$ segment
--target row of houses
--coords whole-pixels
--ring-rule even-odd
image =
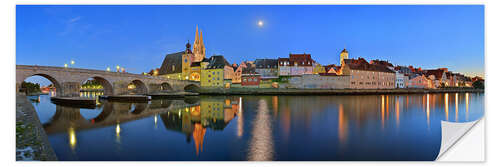
[[[276,59],[257,59],[253,61],[244,61],[238,64],[231,64],[221,55],[214,55],[205,59],[205,51],[202,34],[198,35],[198,30],[197,28],[195,42],[192,52],[190,43],[188,42],[184,51],[167,54],[162,64],[161,68],[153,70],[148,75],[157,75],[175,79],[199,81],[202,87],[217,88],[245,87],[258,88],[291,88],[314,89],[383,89],[406,88],[419,88],[460,87],[471,87],[473,79],[462,74],[451,72],[447,68],[429,69],[425,70],[411,66],[395,66],[390,62],[382,60],[374,60],[368,61],[363,58],[349,59],[349,52],[345,49],[340,52],[340,65],[331,64],[329,65],[322,65],[314,60],[311,55],[306,53],[300,54],[294,54],[290,53],[287,57],[280,57]]]

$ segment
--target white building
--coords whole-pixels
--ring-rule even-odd
[[[396,72],[395,88],[405,88],[407,87],[407,83],[404,82],[408,80],[406,78],[405,80],[405,75],[402,73]]]

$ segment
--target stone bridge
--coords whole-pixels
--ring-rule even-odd
[[[92,78],[99,82],[104,87],[104,95],[115,95],[138,94],[150,94],[165,91],[196,91],[200,86],[199,82],[182,80],[166,79],[168,78],[127,73],[112,72],[108,71],[87,69],[44,66],[22,65],[16,65],[16,92],[19,92],[22,82],[27,78],[33,76],[41,76],[51,81],[56,89],[56,96],[61,97],[76,97],[80,96],[80,88],[83,83],[90,78]],[[129,91],[128,86],[132,82],[136,87],[134,92]]]

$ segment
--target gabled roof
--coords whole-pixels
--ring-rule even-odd
[[[360,58],[356,59],[344,59],[344,64],[350,68],[350,69],[354,70],[373,71],[382,72],[395,73],[394,71],[388,68],[386,67],[388,66],[374,64],[370,64],[363,58]]]
[[[336,66],[335,64],[332,64],[324,66],[326,72],[327,72],[333,68],[333,69],[336,73],[339,69],[340,71],[341,66]]]
[[[409,75],[409,80],[413,79],[414,78],[422,76],[423,75],[417,74],[413,74]],[[424,77],[425,77],[425,76],[424,75]]]
[[[225,58],[221,55],[214,55],[208,59],[208,62],[207,69],[217,69],[222,68],[222,69],[226,66],[231,66]],[[203,61],[205,61],[204,59]]]
[[[445,70],[441,69],[436,69],[432,70],[426,70],[422,73],[426,76],[429,77],[430,75],[434,75],[436,78],[437,79],[441,79],[443,75],[445,72]]]
[[[260,69],[265,68],[277,68],[278,64],[278,60],[276,59],[257,59],[255,60],[256,68]]]
[[[311,54],[307,54],[306,53],[302,54],[289,54],[289,58],[290,64],[288,65],[293,66],[296,62],[298,66],[312,66],[314,62],[315,61],[311,58]]]
[[[278,62],[287,61],[289,61],[289,58],[278,58]]]
[[[182,71],[182,56],[185,52],[186,51],[183,51],[174,53],[170,54],[167,54],[165,57],[161,67],[160,66],[159,75],[171,74],[176,73],[181,73]]]
[[[247,67],[242,69],[242,74],[258,74],[258,72],[256,72],[256,68],[253,66],[247,66]]]
[[[385,66],[394,67],[393,64],[388,62],[388,61],[381,60],[375,59],[377,60],[372,60],[371,59],[370,64],[380,65]]]

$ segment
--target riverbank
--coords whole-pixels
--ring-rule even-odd
[[[200,88],[200,95],[365,95],[388,94],[408,94],[431,93],[467,93],[484,92],[484,89],[475,89],[469,88],[463,89],[457,88],[435,89],[291,89],[269,88],[232,88],[228,89],[206,88]]]
[[[25,95],[21,95],[17,94],[16,97],[16,160],[33,160],[52,161],[57,160],[57,158],[54,151],[50,145],[47,136],[32,104],[30,103]]]

